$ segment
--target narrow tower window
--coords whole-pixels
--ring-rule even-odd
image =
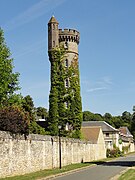
[[[65,67],[69,68],[68,67],[69,63],[68,65],[68,59],[66,59],[65,62]]]
[[[53,47],[55,47],[55,41],[53,41]]]
[[[65,102],[65,107],[67,110],[68,106],[68,102]]]
[[[49,32],[51,29],[51,25],[49,23],[48,28]]]
[[[55,24],[53,24],[53,30],[55,30]]]
[[[68,49],[68,42],[66,41],[64,45],[64,48],[67,49]]]
[[[65,87],[68,88],[69,86],[69,82],[67,78],[65,81]]]

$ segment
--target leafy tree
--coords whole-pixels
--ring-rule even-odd
[[[107,121],[108,118],[108,120],[112,119],[112,115],[110,113],[106,113],[105,112],[104,117]]]
[[[117,129],[121,127],[122,125],[123,127],[123,123],[122,120],[120,116],[113,116],[112,119],[112,124],[114,125],[111,125]]]
[[[23,99],[22,106],[25,110],[25,111],[29,112],[30,115],[32,115],[34,111],[34,103],[32,97],[29,95],[25,96]]]
[[[29,113],[29,117],[30,121],[29,130],[30,133],[39,134],[45,134],[45,129],[40,126],[36,123],[36,114],[33,100],[31,96],[29,95],[28,95],[24,97],[22,102],[22,106],[25,111]]]
[[[36,111],[37,116],[41,117],[42,119],[46,119],[48,117],[48,113],[46,108],[42,107],[38,107],[37,106]]]
[[[13,63],[13,59],[10,57],[11,55],[10,51],[5,42],[4,35],[4,33],[2,29],[0,27],[0,106],[7,106],[9,102],[9,99],[11,100],[11,99],[11,95],[13,99],[13,95],[19,88],[18,84],[20,83],[18,81],[19,73],[13,73],[13,67],[14,69]],[[11,102],[10,100],[10,104]]]
[[[88,111],[84,111],[83,114],[83,121],[93,121],[94,119],[94,114],[92,112]]]
[[[7,106],[9,107],[4,107],[0,109],[0,130],[7,131],[9,131],[14,134],[18,133],[21,134],[28,134],[29,132],[29,114],[22,109],[15,106]]]
[[[114,126],[113,120],[113,116],[109,113],[105,113],[103,117],[105,122],[106,122],[112,126]]]
[[[103,118],[101,114],[93,113],[89,111],[84,111],[83,114],[83,121],[103,121]]]
[[[94,116],[94,120],[97,121],[103,121],[103,118],[101,114],[99,114],[95,113]]]
[[[131,132],[133,135],[135,139],[135,113],[133,113],[133,115],[131,125]]]
[[[125,111],[123,112],[121,117],[124,122],[126,123],[130,123],[132,119],[132,116],[130,112]]]
[[[130,112],[124,111],[122,114],[121,118],[123,123],[123,126],[127,126],[129,130],[131,130],[132,116]]]

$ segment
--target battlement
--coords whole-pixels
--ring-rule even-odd
[[[59,29],[59,42],[66,41],[77,42],[75,43],[79,44],[80,34],[79,32],[73,29],[63,29],[65,30]]]

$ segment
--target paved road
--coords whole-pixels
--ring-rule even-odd
[[[120,158],[114,161],[109,162],[101,164],[97,164],[97,166],[94,166],[84,170],[82,170],[78,172],[71,174],[59,177],[53,178],[53,180],[108,180],[110,179],[121,172],[122,171],[129,167],[135,166],[135,154],[129,156]]]

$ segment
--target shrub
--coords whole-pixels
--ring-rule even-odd
[[[25,111],[18,107],[12,106],[8,106],[10,107],[4,107],[0,109],[0,130],[4,131],[8,131],[12,133],[13,134],[18,134],[16,133],[23,134],[28,134],[29,132],[29,113],[25,112]]]
[[[45,135],[46,134],[45,129],[40,126],[34,121],[32,121],[29,126],[29,130],[30,134],[38,134]]]
[[[111,158],[123,156],[123,154],[119,149],[118,147],[114,147],[116,148],[111,149],[113,150],[107,149],[107,154],[106,154],[108,158]]]

